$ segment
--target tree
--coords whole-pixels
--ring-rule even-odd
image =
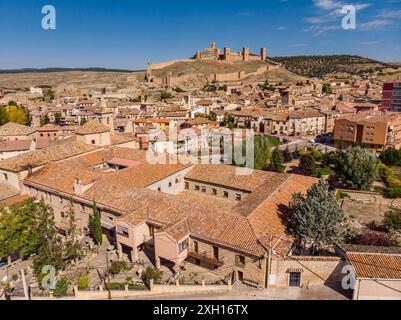
[[[386,165],[395,166],[401,165],[401,151],[396,149],[390,148],[391,149],[387,149],[381,153],[379,157],[382,162]]]
[[[93,237],[96,243],[96,244],[101,245],[102,243],[102,233],[101,220],[101,216],[99,210],[97,209],[96,202],[94,202],[93,205],[93,212],[89,220],[89,226]]]
[[[36,218],[39,210],[38,205],[31,200],[28,200],[14,206],[9,210],[2,210],[0,213],[0,257],[6,257],[17,252],[23,257],[27,257],[38,249],[38,236],[35,232],[37,222]]]
[[[10,121],[9,119],[9,115],[7,110],[6,107],[0,106],[0,126],[5,124],[9,122]]]
[[[305,174],[309,175],[313,175],[316,169],[316,164],[315,160],[311,155],[307,154],[301,156],[299,162],[299,168],[304,171]]]
[[[233,116],[227,113],[225,113],[223,120],[223,122],[224,126],[225,126],[231,129],[234,128],[235,124],[235,120]]]
[[[56,285],[53,291],[53,296],[56,297],[62,297],[67,295],[69,285],[67,279],[63,277],[62,279],[57,280]]]
[[[24,110],[15,105],[12,105],[8,107],[8,108],[9,121],[12,122],[17,123],[22,125],[26,125],[27,121],[27,116]]]
[[[63,245],[58,232],[55,226],[54,217],[52,209],[46,205],[42,199],[38,205],[36,217],[37,223],[33,231],[37,236],[38,247],[36,255],[33,260],[33,273],[39,278],[42,273],[42,268],[47,265],[53,266],[57,270],[62,270],[65,266],[65,262],[63,258]]]
[[[55,116],[55,124],[60,125],[61,120],[61,116],[62,116],[60,112],[56,112],[54,116]]]
[[[43,126],[50,123],[50,119],[48,115],[46,114],[40,118],[40,126]]]
[[[399,211],[390,211],[385,213],[383,221],[384,224],[388,231],[401,231],[401,212]]]
[[[68,212],[69,226],[66,232],[66,238],[64,244],[64,254],[66,262],[76,261],[82,257],[82,247],[80,243],[77,239],[77,237],[79,234],[76,221],[75,214],[72,201],[70,201],[69,206]]]
[[[373,154],[368,150],[357,146],[337,151],[334,160],[334,170],[338,181],[346,188],[360,190],[369,190],[376,176],[376,166],[377,160]]]
[[[292,214],[291,225],[292,231],[299,244],[310,245],[313,253],[321,251],[338,242],[343,241],[347,233],[346,219],[343,211],[336,202],[334,192],[330,191],[328,183],[321,180],[316,184],[312,185],[305,196],[299,193],[294,193],[290,208]]]
[[[80,122],[80,126],[82,126],[88,121],[84,118],[82,118]]]
[[[288,144],[286,148],[283,152],[283,154],[284,162],[287,163],[291,162],[293,160],[293,156],[288,147]]]
[[[277,146],[273,151],[272,154],[270,164],[270,169],[277,172],[284,172],[285,168],[285,167],[283,164],[284,158],[283,160],[283,155],[281,151]]]

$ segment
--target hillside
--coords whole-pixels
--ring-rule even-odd
[[[328,75],[342,74],[355,75],[373,74],[375,72],[382,72],[387,69],[391,69],[395,67],[394,65],[358,56],[346,55],[329,55],[327,56],[304,56],[274,57],[270,59],[281,64],[290,71],[306,77],[317,77],[321,78]]]
[[[240,81],[264,81],[268,79],[271,82],[296,82],[305,80],[305,78],[289,71],[279,65],[272,63],[260,61],[237,61],[229,62],[201,60],[186,60],[172,63],[164,67],[152,70],[153,75],[160,79],[165,77],[171,73],[173,77],[179,78],[180,85],[191,87],[200,87],[204,85],[211,74],[217,73],[222,75],[232,73],[245,72],[246,75],[251,74]],[[258,74],[254,74],[256,69],[269,66],[269,71]]]

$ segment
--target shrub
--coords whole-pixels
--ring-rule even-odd
[[[401,181],[398,179],[393,177],[389,177],[386,181],[386,186],[389,188],[401,188]]]
[[[394,173],[392,169],[388,168],[385,164],[381,163],[380,162],[377,166],[378,173],[381,179],[386,183],[386,182],[389,178],[393,177]]]
[[[66,279],[64,278],[60,278],[62,279],[57,280],[55,287],[53,291],[53,296],[56,297],[62,297],[67,295],[69,285]]]
[[[132,265],[129,263],[125,261],[112,261],[111,265],[109,268],[109,272],[114,275],[116,275],[120,273],[122,271],[128,271],[132,269]]]
[[[77,284],[78,290],[86,290],[89,286],[89,280],[88,276],[82,276],[78,279]]]
[[[162,271],[155,269],[151,267],[147,267],[145,271],[142,274],[142,280],[148,288],[150,284],[150,281],[152,278],[155,284],[160,283],[162,275]]]
[[[110,283],[106,283],[106,288],[109,290],[124,290],[124,285],[125,284],[116,282],[112,282]]]
[[[401,229],[401,212],[397,211],[390,211],[385,213],[383,221],[384,224],[389,231],[400,231]]]
[[[315,170],[316,165],[315,161],[313,157],[307,154],[308,155],[302,155],[300,158],[299,166],[305,173],[310,174]]]
[[[401,188],[386,188],[384,191],[384,196],[387,198],[393,199],[397,198],[401,198]]]
[[[146,289],[144,284],[130,283],[128,285],[128,289],[131,290],[144,290]]]

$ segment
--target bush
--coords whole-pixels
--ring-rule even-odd
[[[120,273],[122,271],[128,271],[132,269],[132,265],[129,263],[125,261],[113,261],[110,267],[109,268],[109,272],[114,275],[116,275]]]
[[[150,285],[150,281],[152,278],[155,284],[160,283],[162,275],[162,271],[155,269],[151,267],[147,267],[145,271],[142,274],[142,280],[148,288]]]
[[[86,290],[89,286],[89,280],[88,276],[82,276],[78,279],[77,284],[78,290]]]
[[[316,164],[314,158],[310,155],[306,154],[308,155],[303,155],[300,157],[299,166],[305,173],[309,174],[313,173],[316,167]]]
[[[386,188],[384,191],[384,196],[387,198],[393,199],[397,198],[401,198],[401,188]]]
[[[401,229],[401,212],[397,211],[390,211],[385,213],[383,221],[384,224],[389,231],[400,231]]]
[[[401,165],[401,152],[400,150],[392,149],[387,149],[380,154],[380,159],[384,164],[389,165],[395,166],[397,165]]]
[[[389,188],[401,188],[401,181],[398,179],[393,177],[389,177],[386,181],[386,186]]]
[[[112,282],[110,283],[106,283],[106,288],[109,290],[122,290],[126,289],[124,287],[124,283]]]
[[[56,297],[62,297],[67,295],[69,285],[66,279],[64,278],[60,278],[62,279],[57,280],[56,285],[53,291],[53,296]]]
[[[129,283],[128,285],[128,289],[131,290],[144,290],[146,289],[144,284]]]
[[[393,177],[394,173],[392,169],[388,168],[385,164],[381,163],[380,162],[377,166],[378,173],[380,177],[383,181],[385,183],[387,183],[387,180]]]

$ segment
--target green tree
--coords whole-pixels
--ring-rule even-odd
[[[386,151],[381,152],[380,157],[379,155],[381,161],[386,165],[394,166],[398,166],[401,165],[401,151],[396,149],[391,148],[389,149],[384,150]]]
[[[88,121],[84,118],[82,118],[80,122],[80,126],[82,126]]]
[[[68,291],[69,285],[67,279],[63,277],[62,279],[57,280],[55,287],[53,291],[53,296],[56,297],[61,297],[66,296]]]
[[[96,244],[101,245],[102,243],[102,233],[101,220],[101,216],[99,210],[97,209],[96,202],[94,202],[93,205],[93,212],[89,220],[89,226],[93,237],[96,243]]]
[[[14,206],[9,210],[4,210],[0,211],[0,257],[6,257],[13,253],[18,252],[22,257],[26,257],[35,252],[39,245],[38,240],[38,234],[35,233],[36,229],[38,211],[41,210],[40,205],[35,203],[31,200],[28,200]]]
[[[288,147],[288,144],[286,148],[283,152],[283,158],[285,163],[288,163],[292,161],[293,160],[293,156]]]
[[[304,171],[304,173],[308,175],[312,175],[315,173],[316,167],[316,162],[314,158],[311,155],[307,154],[306,155],[302,155],[299,160],[299,168]]]
[[[34,274],[38,277],[41,275],[43,267],[47,265],[53,266],[58,270],[62,270],[65,266],[65,262],[63,258],[63,244],[59,235],[58,231],[55,226],[53,211],[50,207],[45,204],[43,200],[41,200],[37,208],[37,213],[36,217],[37,221],[34,232],[37,236],[38,246],[37,253],[33,260],[33,268]]]
[[[225,113],[223,120],[223,122],[224,126],[228,127],[230,129],[234,128],[235,124],[235,120],[233,116],[227,113]]]
[[[77,237],[79,234],[77,227],[77,219],[76,219],[72,201],[70,201],[69,205],[68,214],[69,226],[66,232],[66,238],[64,244],[64,254],[66,262],[76,261],[82,257],[82,247],[80,243],[77,239]]]
[[[283,154],[280,149],[276,147],[273,151],[271,156],[270,165],[270,169],[277,172],[281,172],[281,173],[285,171],[285,167],[283,164],[284,160],[283,158]]]
[[[55,124],[60,125],[61,121],[61,112],[56,112],[55,115]]]
[[[45,125],[50,123],[50,119],[48,115],[46,114],[40,118],[40,125],[41,127]]]
[[[291,224],[292,232],[300,245],[309,246],[313,253],[326,249],[336,243],[343,241],[347,233],[346,219],[343,211],[336,202],[334,192],[329,190],[329,185],[321,179],[318,183],[313,185],[307,192],[305,196],[299,193],[294,193],[290,208],[292,215]]]
[[[334,163],[334,169],[337,180],[342,183],[345,188],[360,190],[369,190],[376,176],[376,166],[377,160],[373,154],[367,149],[358,146],[340,150],[336,152]]]
[[[401,212],[399,211],[388,211],[390,212],[386,212],[384,216],[383,223],[388,230],[391,231],[401,231]]]

